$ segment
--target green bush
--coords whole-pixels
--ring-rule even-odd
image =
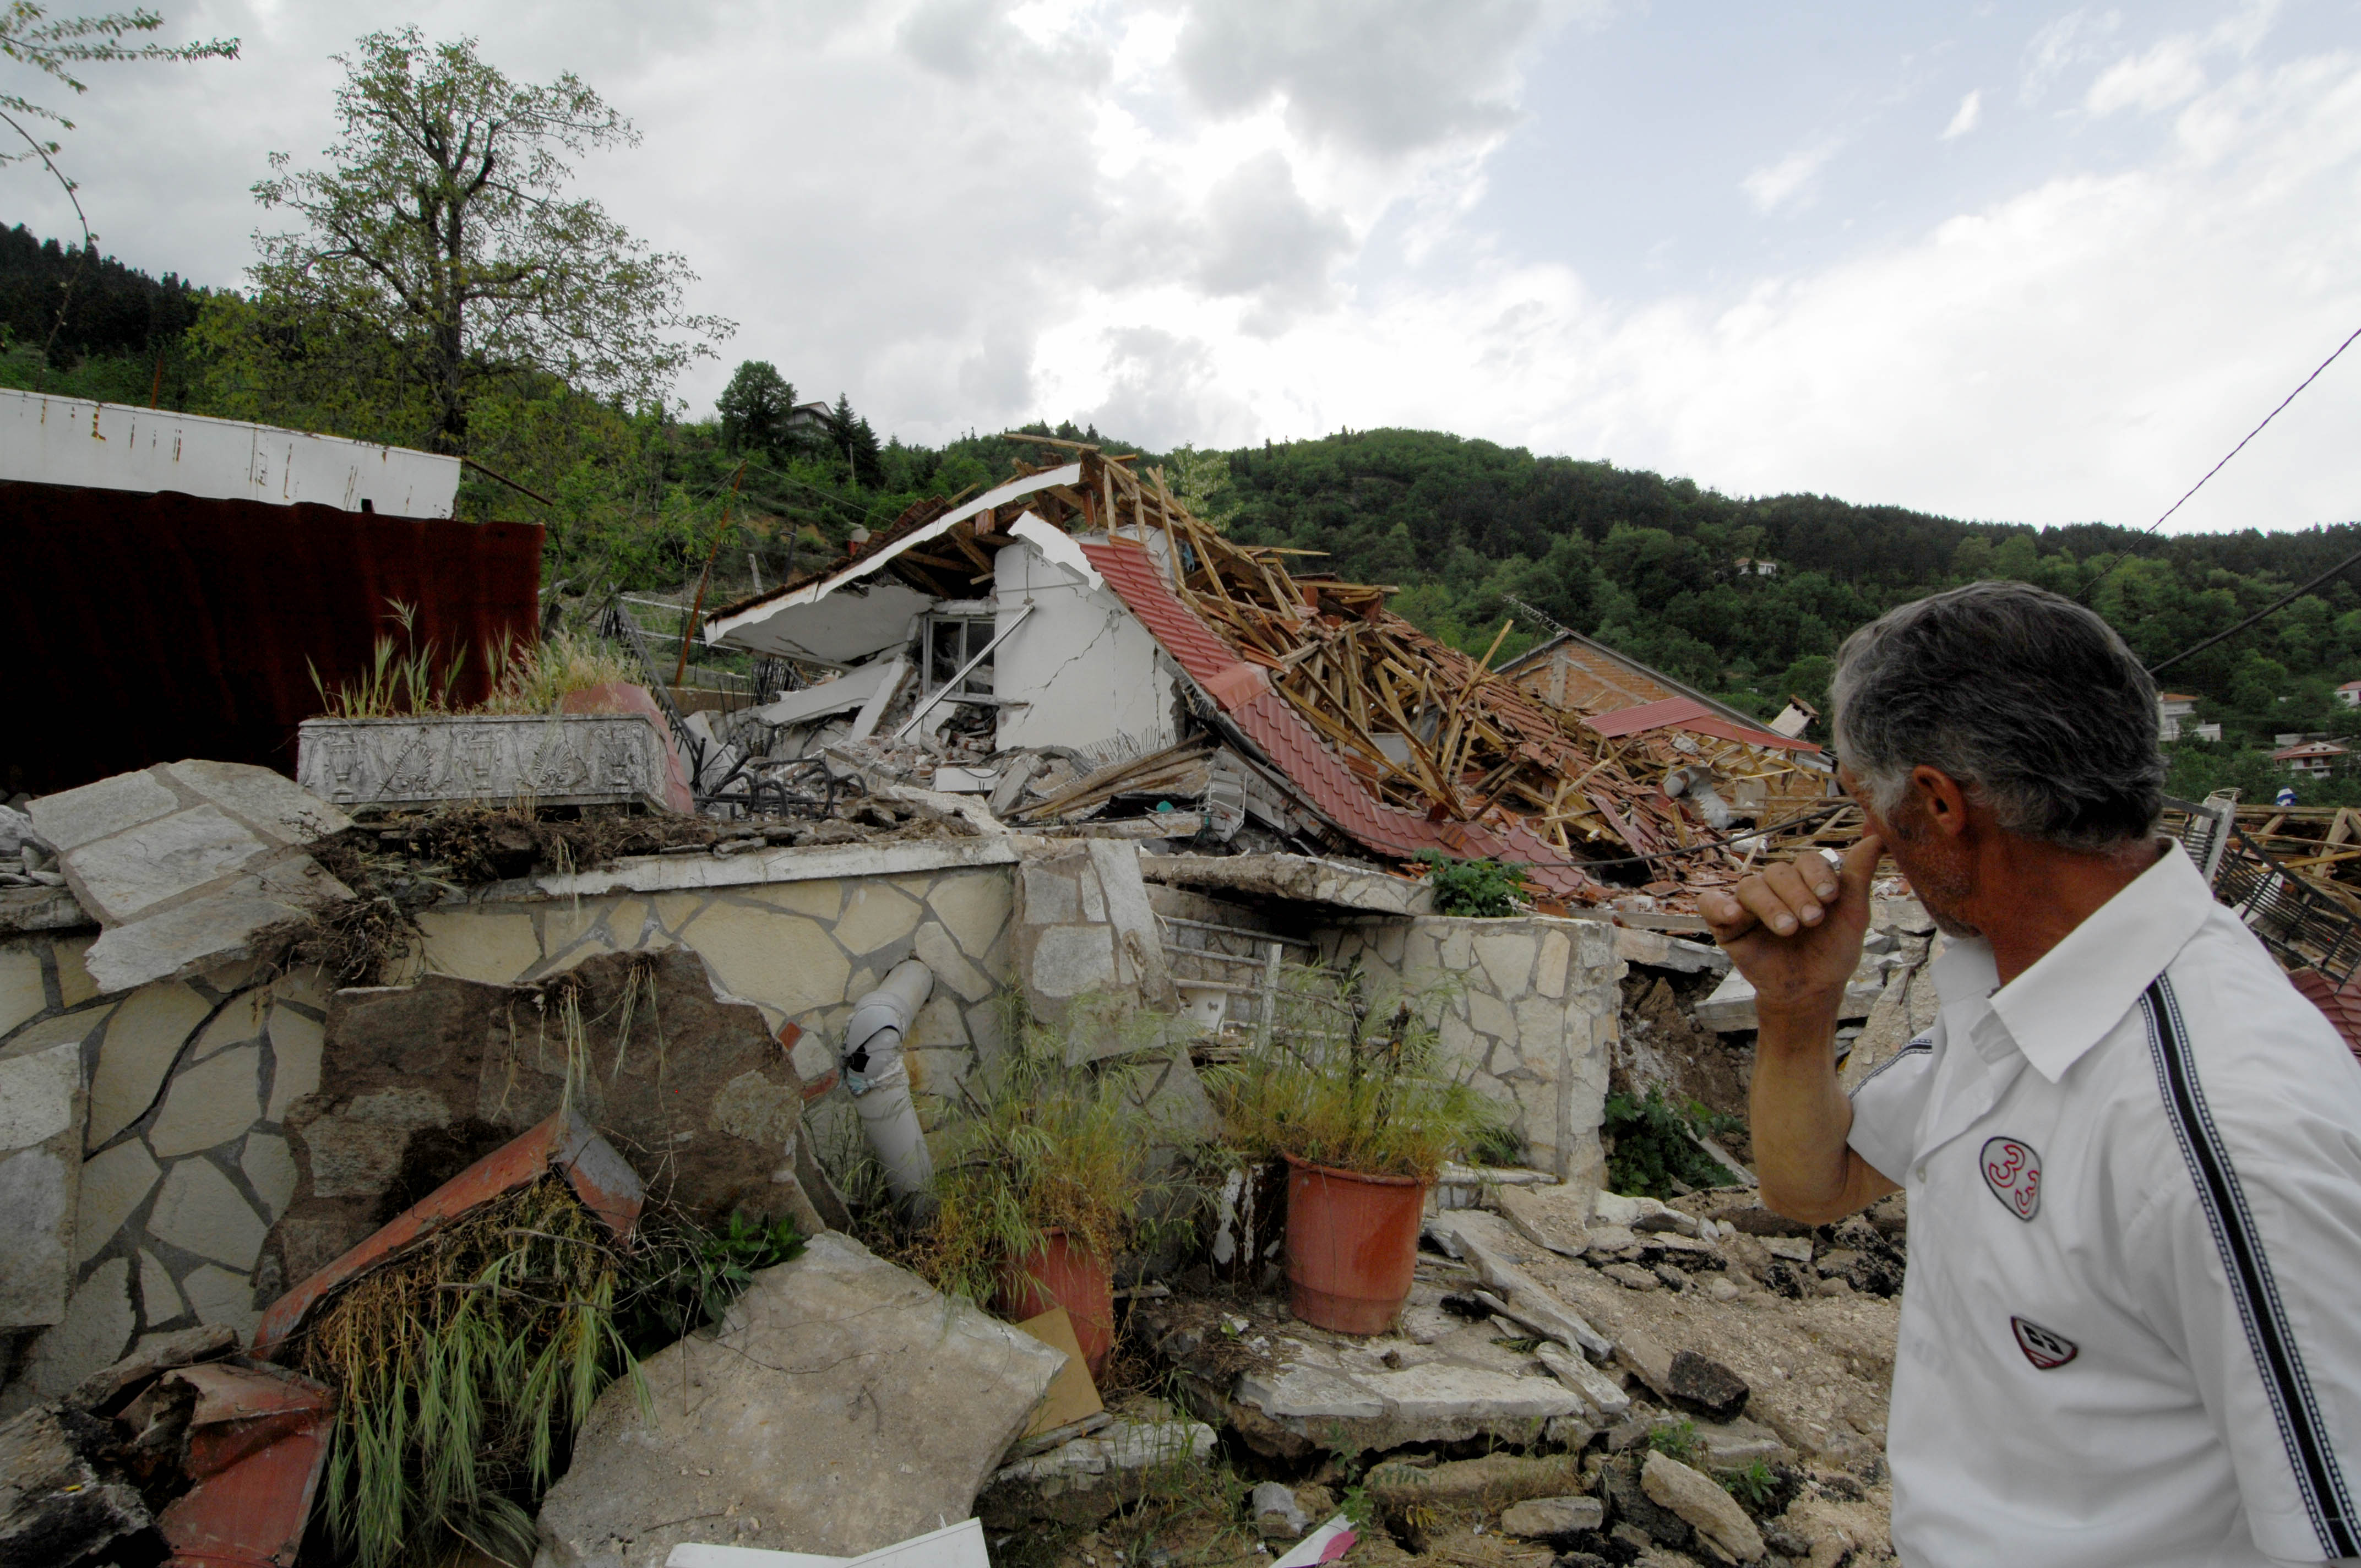
[[[1609,1144],[1609,1183],[1611,1190],[1624,1195],[1668,1198],[1675,1195],[1673,1184],[1676,1180],[1694,1190],[1730,1185],[1738,1178],[1696,1145],[1690,1134],[1708,1135],[1739,1128],[1736,1118],[1717,1115],[1692,1100],[1685,1108],[1667,1100],[1660,1088],[1651,1087],[1642,1100],[1623,1092],[1610,1094],[1606,1101],[1604,1130]]]
[[[1434,890],[1434,912],[1444,916],[1490,917],[1509,916],[1519,913],[1529,892],[1524,868],[1491,860],[1452,860],[1431,849],[1416,857],[1426,867],[1425,879]]]

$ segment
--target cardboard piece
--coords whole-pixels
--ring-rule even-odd
[[[1052,1382],[1042,1405],[1024,1435],[1031,1437],[1077,1422],[1102,1412],[1104,1407],[1066,1310],[1059,1306],[1016,1325],[1022,1332],[1067,1354],[1067,1363]]]

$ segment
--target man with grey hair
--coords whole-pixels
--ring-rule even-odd
[[[1704,900],[1704,916],[1758,992],[1752,1123],[1763,1201],[1795,1219],[1826,1223],[1901,1188],[1908,1193],[1909,1251],[1889,1424],[1895,1546],[1912,1568],[2080,1568],[2312,1563],[2361,1559],[2361,1522],[2349,1480],[2361,1436],[2361,1066],[2177,847],[2155,835],[2162,780],[2155,686],[2122,641],[2093,612],[2026,585],[1981,583],[1899,607],[1846,641],[1832,689],[1841,780],[1867,815],[1869,833],[1840,862],[1812,853]],[[1845,1096],[1832,1069],[1837,1008],[1861,950],[1872,871],[1890,852],[1945,936],[1933,967],[1940,1018]]]

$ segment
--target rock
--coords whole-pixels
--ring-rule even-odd
[[[714,1540],[716,1521],[734,1508],[731,1544],[852,1557],[968,1517],[983,1481],[1021,1433],[1065,1359],[1059,1352],[963,1302],[944,1299],[916,1276],[879,1259],[848,1236],[833,1232],[811,1239],[799,1258],[757,1274],[714,1335],[691,1335],[644,1363],[646,1387],[662,1391],[644,1412],[631,1381],[618,1382],[598,1399],[576,1445],[571,1469],[549,1494],[539,1519],[541,1568],[658,1568],[675,1543]]]
[[[1599,1271],[1629,1289],[1646,1291],[1657,1289],[1661,1283],[1655,1274],[1636,1265],[1618,1262],[1605,1265]]]
[[[1524,1538],[1551,1541],[1598,1530],[1605,1522],[1605,1504],[1595,1497],[1564,1496],[1525,1500],[1509,1508],[1501,1514],[1500,1528],[1505,1533]]]
[[[1625,1332],[1616,1346],[1616,1361],[1627,1370],[1638,1377],[1659,1398],[1669,1400],[1674,1356],[1651,1337],[1640,1331],[1632,1330]]]
[[[41,1404],[0,1425],[0,1563],[32,1565],[112,1560],[103,1554],[108,1546],[152,1529],[153,1519],[137,1489],[93,1466],[93,1457],[114,1443],[107,1423],[78,1409]]]
[[[1717,1473],[1742,1470],[1758,1461],[1767,1464],[1790,1463],[1795,1455],[1772,1429],[1753,1420],[1739,1417],[1727,1422],[1696,1421],[1695,1432],[1704,1467]]]
[[[1037,1519],[1082,1527],[1095,1523],[1141,1495],[1140,1476],[1151,1467],[1209,1458],[1217,1436],[1205,1423],[1182,1420],[1114,1420],[1000,1468],[977,1500],[976,1511],[994,1530],[1017,1528]]]
[[[1631,1408],[1631,1398],[1613,1379],[1589,1365],[1584,1358],[1546,1342],[1535,1350],[1536,1358],[1569,1388],[1582,1397],[1603,1419],[1612,1421],[1627,1414]]]
[[[73,1286],[76,1261],[74,1224],[81,1196],[86,1101],[80,1045],[66,1043],[0,1050],[0,1330],[44,1326],[61,1321]]]
[[[1279,1482],[1263,1482],[1254,1487],[1249,1498],[1249,1511],[1258,1533],[1267,1539],[1299,1539],[1309,1531],[1312,1521],[1305,1515],[1290,1488]]]
[[[1579,1256],[1587,1245],[1589,1194],[1585,1187],[1500,1187],[1493,1196],[1499,1212],[1519,1233],[1534,1245],[1568,1256]]]
[[[1572,1454],[1528,1458],[1496,1453],[1469,1460],[1449,1461],[1425,1467],[1393,1461],[1371,1467],[1364,1481],[1370,1501],[1391,1512],[1419,1507],[1480,1506],[1497,1508],[1531,1498],[1570,1495],[1580,1487],[1579,1473]]]
[[[1738,1286],[1725,1277],[1717,1277],[1708,1282],[1707,1292],[1714,1300],[1725,1302],[1735,1299],[1741,1293]]]
[[[1653,1267],[1653,1272],[1657,1279],[1668,1288],[1677,1291],[1687,1289],[1691,1283],[1690,1276],[1668,1264],[1660,1263]]]
[[[1763,1248],[1773,1257],[1808,1268],[1812,1261],[1813,1250],[1812,1242],[1806,1237],[1770,1236],[1760,1238]]]
[[[1675,1354],[1670,1364],[1667,1391],[1675,1401],[1717,1420],[1727,1420],[1742,1414],[1752,1390],[1744,1380],[1724,1365],[1686,1349]]]
[[[1765,1545],[1754,1524],[1732,1497],[1715,1481],[1660,1453],[1650,1453],[1641,1474],[1642,1487],[1652,1501],[1679,1516],[1722,1561],[1744,1563],[1761,1560]]]
[[[1629,1453],[1606,1464],[1599,1474],[1599,1486],[1620,1528],[1632,1527],[1642,1535],[1642,1549],[1651,1542],[1675,1550],[1686,1550],[1695,1540],[1695,1530],[1681,1515],[1659,1504],[1643,1486],[1640,1459]],[[1661,1456],[1649,1452],[1646,1462],[1653,1464]]]
[[[1751,1205],[1722,1212],[1717,1217],[1720,1223],[1733,1227],[1741,1233],[1756,1236],[1808,1236],[1811,1227],[1759,1205]]]

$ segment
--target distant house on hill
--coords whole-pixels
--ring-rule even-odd
[[[797,404],[789,411],[784,421],[785,428],[790,434],[800,437],[814,437],[825,434],[830,411],[830,405],[823,400]]]
[[[2292,773],[2324,779],[2341,770],[2350,753],[2347,747],[2334,740],[2310,740],[2285,747],[2272,753],[2272,761]]]
[[[1738,575],[1751,575],[1769,577],[1778,576],[1779,564],[1773,560],[1741,557],[1733,565]]]
[[[2343,704],[2350,707],[2361,707],[2361,680],[2345,682],[2336,689],[2336,696]]]
[[[2168,743],[2182,739],[2185,734],[2191,738],[2218,742],[2223,737],[2219,723],[2192,723],[2198,697],[2190,694],[2160,693],[2158,696],[2160,740]]]

